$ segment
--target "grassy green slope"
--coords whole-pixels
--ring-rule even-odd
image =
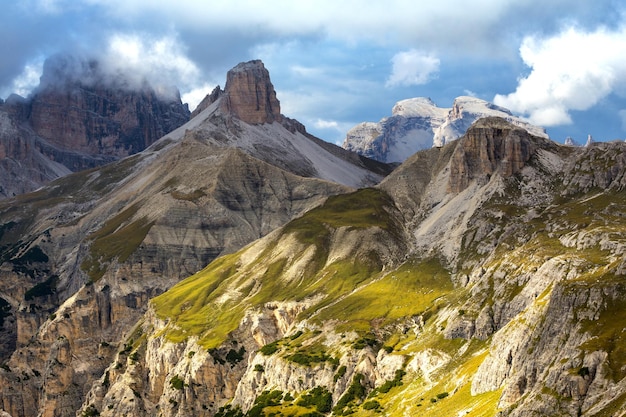
[[[220,344],[230,332],[236,329],[246,309],[257,307],[270,301],[302,300],[320,295],[322,299],[302,316],[310,316],[321,307],[330,305],[366,283],[379,277],[383,265],[375,252],[367,252],[358,258],[329,260],[332,235],[338,228],[346,228],[357,234],[367,229],[373,229],[391,241],[398,238],[399,228],[389,211],[393,209],[390,201],[384,193],[371,189],[364,189],[350,194],[332,197],[322,206],[287,224],[279,234],[263,241],[257,245],[264,245],[251,262],[244,262],[241,258],[249,259],[249,253],[257,250],[255,246],[245,248],[237,253],[220,258],[198,273],[182,282],[152,301],[157,315],[172,320],[167,335],[171,340],[180,341],[191,335],[199,336],[205,347],[214,347]]]
[[[472,378],[490,351],[490,340],[445,339],[443,335],[449,313],[471,316],[494,302],[509,302],[521,294],[529,275],[550,258],[575,259],[581,270],[577,278],[553,283],[571,292],[622,285],[615,272],[623,260],[607,247],[626,243],[626,200],[624,193],[596,192],[564,198],[556,205],[544,207],[529,219],[525,210],[497,198],[487,204],[478,216],[491,222],[493,231],[482,239],[493,239],[498,243],[492,253],[480,254],[477,247],[480,243],[467,238],[459,264],[464,266],[460,273],[470,273],[478,267],[488,271],[503,271],[501,282],[494,282],[497,273],[486,278],[484,294],[471,298],[472,285],[462,289],[453,287],[450,271],[436,259],[411,258],[392,267],[384,263],[376,250],[360,251],[352,258],[335,258],[331,252],[338,230],[347,230],[357,236],[370,237],[366,232],[375,230],[381,248],[402,239],[402,226],[395,220],[393,204],[387,195],[373,188],[330,198],[324,205],[289,223],[278,233],[237,253],[220,258],[201,271],[152,301],[156,314],[170,323],[165,332],[170,341],[181,341],[192,335],[198,336],[206,349],[218,346],[236,329],[246,310],[273,301],[316,299],[313,305],[298,317],[319,324],[332,322],[337,333],[355,330],[361,335],[377,339],[370,345],[410,360],[416,353],[433,351],[448,358],[442,366],[429,375],[411,374],[382,390],[373,390],[367,398],[350,402],[342,411],[359,415],[448,415],[491,416],[497,414],[502,388],[474,396],[470,391]],[[590,336],[590,340],[580,347],[582,352],[606,351],[609,355],[608,373],[615,382],[624,378],[624,364],[623,298],[607,301],[597,320],[581,321],[581,330]],[[288,415],[304,415],[313,411],[289,399],[269,404],[264,411]],[[603,242],[590,243],[584,248],[564,244],[569,235],[585,233],[607,235]],[[549,303],[554,286],[549,284],[526,308]],[[416,317],[424,321],[421,332],[401,331],[401,323]],[[297,350],[287,338],[276,346],[287,361]],[[320,339],[311,345],[321,347],[322,335],[307,336]]]

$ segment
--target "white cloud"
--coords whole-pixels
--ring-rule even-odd
[[[173,96],[177,87],[181,92],[183,102],[188,102],[192,110],[217,84],[207,80],[194,62],[185,55],[186,49],[178,39],[176,35],[168,35],[157,37],[136,33],[116,33],[109,37],[101,51],[87,51],[84,56],[79,52],[80,60],[86,57],[98,59],[105,74],[113,79],[118,78],[123,78],[130,88],[140,88],[146,80],[160,94],[166,96]],[[22,72],[8,85],[0,91],[3,98],[12,92],[26,97],[34,88],[38,86],[43,69],[44,57],[39,57],[26,64]]]
[[[259,34],[271,35],[265,40],[280,37],[307,36],[318,36],[350,42],[361,41],[385,44],[400,42],[405,45],[416,44],[432,47],[444,45],[460,51],[474,51],[479,49],[492,55],[496,52],[493,45],[501,44],[505,36],[493,36],[505,27],[510,32],[519,28],[546,23],[534,18],[544,0],[477,0],[470,2],[462,0],[444,0],[440,1],[390,0],[383,2],[367,2],[367,6],[358,0],[300,0],[296,2],[288,0],[274,0],[270,2],[261,2],[257,0],[223,1],[186,0],[182,2],[145,0],[37,0],[43,8],[57,10],[63,7],[97,7],[104,16],[125,21],[139,19],[161,23],[166,19],[177,27],[202,31],[234,30],[256,39]],[[569,0],[552,0],[552,6],[549,11],[560,18],[569,11],[581,9],[580,15],[591,6],[572,5]],[[520,15],[527,15],[528,19],[519,19]],[[597,0],[602,3],[610,0]]]
[[[425,84],[432,79],[439,70],[440,60],[434,56],[414,49],[398,53],[392,58],[392,72],[386,83],[387,87],[418,85]]]
[[[532,37],[525,38],[520,48],[520,54],[525,64],[531,68],[529,75],[519,79],[516,91],[507,95],[495,95],[494,103],[526,115],[532,123],[547,126],[567,124],[572,122],[569,112],[573,110],[586,110],[598,103],[601,99],[614,92],[621,92],[626,82],[626,26],[616,30],[601,28],[591,32],[571,27],[555,36],[543,39]]]
[[[43,67],[44,58],[38,58],[26,64],[21,74],[14,78],[11,85],[4,91],[2,91],[0,97],[5,97],[11,93],[15,93],[21,96],[26,97],[39,83],[39,79],[41,75]]]
[[[187,85],[199,83],[200,71],[196,64],[185,55],[185,49],[175,35],[164,36],[159,38],[152,38],[148,36],[139,34],[118,34],[109,37],[107,49],[100,58],[108,71],[113,74],[121,73],[134,78],[130,80],[138,85],[146,78],[155,88],[165,88],[177,85],[181,80]]]
[[[191,87],[191,89],[182,92],[181,97],[182,102],[188,104],[191,111],[193,111],[198,105],[207,95],[211,93],[216,86],[216,84],[212,85],[208,83],[205,83],[200,86],[196,87]]]
[[[320,119],[318,118],[315,122],[314,126],[319,129],[339,129],[339,124],[337,121],[333,120],[328,120]]]

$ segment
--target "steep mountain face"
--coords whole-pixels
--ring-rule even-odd
[[[228,93],[221,103],[221,110],[228,114],[232,114],[242,121],[251,124],[259,124],[277,122],[281,122],[280,106],[273,86],[270,80],[269,73],[259,59],[238,65],[228,72],[225,89]]]
[[[36,191],[0,203],[0,240],[1,250],[0,283],[0,306],[1,328],[0,408],[14,416],[75,416],[90,389],[137,331],[136,324],[146,310],[148,301],[218,257],[236,251],[323,202],[329,196],[352,191],[354,187],[372,185],[380,181],[390,168],[309,136],[302,125],[281,115],[281,122],[250,124],[225,111],[221,97],[217,98],[189,122],[160,139],[146,150],[103,167],[68,175]],[[255,86],[264,81],[250,82],[250,77],[241,77],[247,84],[232,81],[217,96],[230,97],[233,90],[243,102],[257,95]],[[236,71],[249,68],[254,76],[263,63],[255,62],[236,67]]]
[[[336,196],[239,251],[220,258],[151,301],[149,309],[87,395],[81,410],[83,415],[174,416],[342,415],[603,416],[626,416],[625,290],[626,204],[626,144],[600,143],[587,148],[565,147],[536,136],[501,119],[488,118],[477,121],[459,141],[416,153],[375,187]]]
[[[429,98],[416,98],[400,101],[392,108],[392,117],[384,118],[379,123],[367,122],[362,123],[349,130],[342,146],[347,149],[380,161],[389,162],[402,162],[419,150],[427,149],[433,146],[439,147],[462,136],[473,122],[484,117],[499,117],[525,129],[533,135],[546,138],[548,137],[543,129],[532,125],[512,115],[510,111],[483,100],[472,97],[463,96],[455,99],[452,108],[439,108]]]
[[[95,167],[138,152],[146,148],[167,133],[187,122],[190,114],[188,108],[182,104],[177,91],[163,91],[158,93],[150,85],[130,85],[123,76],[113,79],[102,70],[97,62],[88,62],[68,56],[55,56],[46,61],[40,85],[33,95],[27,99],[21,99],[15,96],[0,106],[0,146],[3,151],[2,166],[0,171],[1,197],[8,197],[33,190],[53,179],[71,172]]]

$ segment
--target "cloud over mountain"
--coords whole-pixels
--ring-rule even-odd
[[[626,6],[614,0],[598,0],[593,2],[488,0],[469,2],[446,0],[435,2],[399,0],[364,4],[353,0],[338,2],[329,0],[208,2],[193,0],[181,2],[158,2],[143,0],[26,0],[4,4],[0,28],[0,98],[5,98],[13,91],[25,96],[37,82],[45,58],[59,52],[83,52],[114,55],[118,65],[135,69],[135,63],[144,63],[153,78],[173,80],[191,109],[218,84],[224,86],[223,74],[237,62],[260,58],[272,72],[284,108],[293,116],[314,129],[313,133],[332,142],[344,137],[334,126],[315,128],[318,119],[334,122],[339,126],[351,126],[363,120],[378,120],[396,101],[409,97],[427,96],[440,103],[447,103],[468,91],[489,102],[498,94],[520,104],[505,106],[552,123],[572,119],[572,126],[551,129],[550,135],[561,136],[620,136],[622,129],[618,110],[626,108],[626,98],[619,98],[607,108],[607,119],[601,123],[590,113],[571,114],[568,110],[588,106],[580,104],[528,103],[529,98],[517,91],[519,79],[539,70],[532,59],[533,52],[548,39],[558,38],[565,23],[576,25],[577,31],[592,34],[605,27],[606,32],[619,34]],[[520,58],[519,49],[524,39],[533,39],[536,44],[527,43],[531,53]],[[598,111],[598,106],[592,104],[589,111]]]

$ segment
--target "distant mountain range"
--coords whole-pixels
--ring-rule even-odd
[[[530,124],[515,116],[508,110],[475,97],[463,96],[455,99],[451,108],[440,108],[428,98],[413,98],[400,101],[392,108],[392,116],[384,118],[378,122],[363,122],[349,130],[342,147],[368,157],[388,163],[402,162],[419,150],[427,149],[433,146],[440,147],[462,136],[474,121],[484,117],[500,117],[526,130],[533,135],[546,138],[548,137],[544,129]]]

